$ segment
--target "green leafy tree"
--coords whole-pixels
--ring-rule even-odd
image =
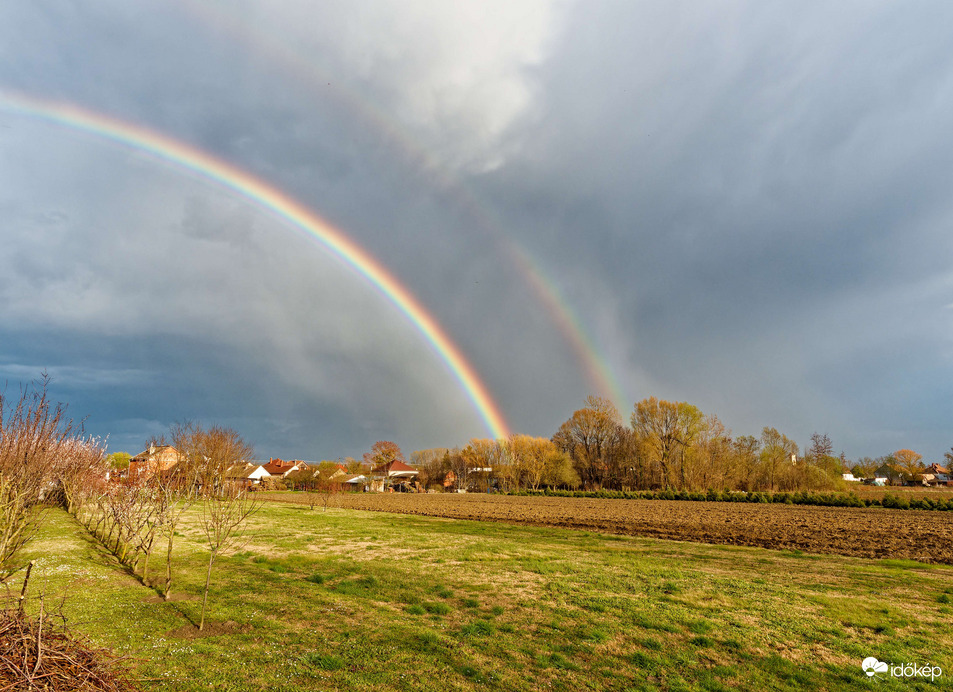
[[[128,469],[130,464],[131,456],[129,453],[123,452],[115,452],[108,455],[107,462],[110,468],[120,471],[124,471]]]
[[[861,479],[874,477],[878,464],[876,460],[868,456],[858,459],[851,468],[851,471],[854,476]]]

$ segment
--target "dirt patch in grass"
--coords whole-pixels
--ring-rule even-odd
[[[162,595],[153,595],[142,599],[144,603],[151,604],[158,604],[167,602],[195,601],[199,600],[199,596],[185,593],[173,593],[167,601]]]
[[[187,624],[173,630],[167,632],[167,636],[176,638],[189,640],[235,633],[244,633],[251,630],[251,625],[238,623],[230,620],[228,621],[214,621],[206,622],[203,629],[199,630],[197,626],[191,624]]]

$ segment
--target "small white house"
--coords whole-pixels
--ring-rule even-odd
[[[262,479],[272,476],[263,465],[255,465],[250,463],[234,465],[227,470],[225,476],[228,480],[242,484],[246,488],[251,486],[260,484]]]
[[[842,473],[842,480],[850,482],[860,482],[864,479],[857,478],[850,472]]]

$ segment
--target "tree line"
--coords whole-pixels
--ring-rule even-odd
[[[420,470],[424,484],[515,491],[545,487],[590,490],[642,490],[784,492],[836,490],[844,487],[842,473],[854,469],[860,477],[870,477],[886,463],[896,469],[898,478],[909,478],[922,471],[920,455],[905,449],[877,459],[866,458],[853,465],[841,454],[836,456],[828,435],[815,433],[803,455],[795,441],[772,427],[764,427],[759,436],[734,436],[714,414],[705,414],[697,407],[685,402],[672,402],[649,397],[635,404],[627,425],[612,401],[592,395],[549,439],[516,434],[504,439],[472,439],[465,447],[419,450],[410,457]]]

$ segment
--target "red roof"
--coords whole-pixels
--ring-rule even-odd
[[[399,460],[395,460],[387,464],[379,466],[373,469],[372,473],[386,473],[391,474],[401,472],[417,472],[417,469],[414,468]]]
[[[273,458],[263,467],[271,474],[282,474],[296,466],[296,463],[292,461],[285,461],[279,458]]]

